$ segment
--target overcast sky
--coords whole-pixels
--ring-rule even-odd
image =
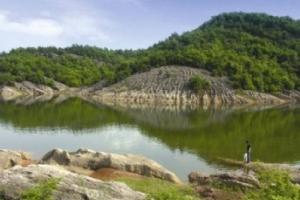
[[[84,44],[115,49],[128,49],[145,48],[159,41],[164,39],[174,32],[181,33],[185,31],[194,29],[215,15],[225,12],[235,11],[256,12],[263,12],[274,15],[281,16],[289,16],[296,19],[300,19],[300,0],[0,0],[0,51],[6,51],[16,47],[41,46],[69,46],[73,44]]]

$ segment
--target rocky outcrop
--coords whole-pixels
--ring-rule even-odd
[[[85,149],[80,149],[75,152],[69,152],[59,149],[54,149],[46,154],[42,159],[40,163],[49,164],[56,164],[68,167],[73,167],[91,170],[95,171],[104,168],[110,168],[122,171],[130,172],[144,176],[157,178],[169,181],[175,183],[182,183],[177,176],[156,162],[152,160],[146,158],[142,156],[127,154],[117,154],[100,152],[96,152],[91,150]]]
[[[32,83],[27,81],[24,81],[19,83],[17,82],[15,83],[11,86],[3,86],[0,90],[0,99],[6,101],[14,100],[19,98],[22,97],[29,97],[27,96],[36,97],[41,97],[49,99],[51,98],[49,97],[53,97],[56,92],[55,89],[52,88],[44,85],[40,85]]]
[[[152,105],[156,105],[188,107],[195,107],[224,106],[254,104],[280,104],[289,102],[300,101],[300,93],[296,91],[290,91],[275,95],[252,91],[242,91],[233,89],[229,81],[226,77],[217,77],[211,76],[209,72],[205,70],[182,66],[163,66],[165,67],[155,68],[143,73],[133,75],[120,82],[108,87],[92,90],[89,94],[93,100],[107,105],[115,104],[123,106],[135,104]],[[210,83],[210,87],[196,93],[188,88],[190,78],[197,75],[204,78]]]
[[[28,153],[14,151],[6,150],[0,150],[0,171],[4,170],[2,169],[7,169],[12,167],[16,165],[26,165],[31,162],[31,158]]]
[[[55,81],[51,87],[32,83],[27,81],[19,83],[15,83],[11,86],[4,86],[0,87],[0,100],[8,101],[26,97],[40,101],[50,100],[55,96],[62,96],[62,99],[73,97],[79,97],[89,101],[92,101],[108,105],[130,106],[136,104],[136,105],[157,106],[188,107],[190,108],[207,107],[233,106],[255,104],[261,105],[272,104],[281,104],[291,102],[296,102],[300,101],[300,91],[288,91],[276,94],[277,95],[251,91],[235,90],[231,85],[227,77],[217,77],[213,76],[206,70],[182,66],[166,66],[158,68],[154,68],[147,72],[133,75],[115,84],[107,86],[107,82],[103,81],[89,87],[75,88],[70,88],[63,84]],[[191,90],[188,85],[190,80],[193,76],[200,76],[210,83],[210,87],[197,92]]]
[[[54,81],[51,87],[45,85],[35,84],[31,82],[27,81],[21,82],[16,82],[10,86],[0,86],[0,100],[5,101],[13,101],[18,104],[29,105],[38,102],[44,102],[49,101],[54,99],[55,102],[61,102],[69,98],[74,97],[80,97],[86,100],[87,95],[84,89],[80,88],[71,88],[61,83]]]
[[[145,199],[145,195],[142,193],[134,191],[124,184],[115,182],[105,182],[70,172],[58,166],[42,165],[30,165],[27,167],[23,167],[17,166],[8,170],[6,170],[0,173],[0,187],[2,191],[1,193],[4,199],[16,200],[20,199],[20,195],[23,191],[33,187],[43,181],[53,178],[58,180],[58,184],[52,195],[54,200],[97,200],[101,199],[110,200],[141,200]]]

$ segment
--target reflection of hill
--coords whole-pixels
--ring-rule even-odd
[[[110,124],[117,123],[123,120],[125,124],[127,120],[126,117],[121,115],[117,112],[107,108],[103,107],[98,108],[92,104],[79,99],[69,99],[59,104],[51,102],[37,103],[30,105],[25,105],[9,103],[0,103],[0,121],[5,123],[9,123],[18,128],[44,128],[42,129],[65,128],[70,129],[76,131],[95,128]]]
[[[273,108],[262,110],[197,110],[191,111],[155,109],[140,109],[110,108],[99,105],[92,104],[79,99],[70,99],[58,104],[51,102],[37,103],[29,106],[6,103],[0,104],[0,122],[12,124],[16,128],[42,128],[46,129],[65,128],[84,133],[88,133],[87,129],[94,129],[109,125],[134,125],[138,127],[144,135],[158,140],[172,149],[180,149],[184,151],[192,152],[209,161],[213,161],[215,157],[223,157],[237,159],[241,159],[244,149],[244,143],[247,139],[251,141],[253,145],[254,158],[269,162],[273,162],[296,161],[300,160],[300,150],[298,147],[300,143],[300,108]]]

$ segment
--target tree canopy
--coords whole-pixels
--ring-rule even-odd
[[[29,80],[33,82],[51,85],[54,80],[64,83],[70,86],[79,86],[90,85],[99,81],[104,81],[108,84],[119,81],[135,73],[146,71],[152,68],[167,65],[182,65],[209,70],[214,76],[227,76],[235,88],[261,91],[266,92],[275,92],[300,88],[300,21],[285,17],[277,17],[259,13],[227,13],[216,16],[196,29],[179,35],[175,33],[168,38],[146,49],[136,50],[113,50],[88,46],[76,45],[66,48],[47,47],[43,48],[19,48],[0,55],[0,84],[7,84],[17,81]]]

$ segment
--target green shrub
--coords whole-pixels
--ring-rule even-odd
[[[57,188],[57,185],[59,181],[56,179],[49,179],[49,180],[39,183],[38,185],[23,192],[22,192],[21,196],[21,200],[53,200],[52,195],[53,191]]]
[[[210,87],[210,83],[205,79],[202,77],[198,75],[196,76],[191,77],[188,84],[188,88],[193,91],[196,92],[198,92],[202,90],[207,89]]]

